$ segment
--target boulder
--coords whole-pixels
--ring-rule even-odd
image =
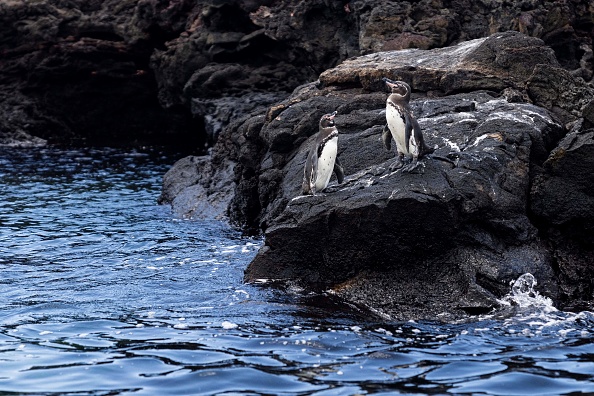
[[[240,148],[237,184],[241,195],[259,196],[259,205],[262,209],[255,218],[246,216],[246,212],[255,213],[251,209],[232,200],[231,215],[233,220],[253,229],[265,229],[268,223],[281,212],[296,192],[290,186],[296,185],[294,180],[289,181],[282,170],[296,153],[295,148],[300,146],[306,139],[317,131],[317,122],[322,114],[338,110],[338,120],[344,119],[341,132],[346,134],[375,127],[372,133],[378,134],[385,122],[385,117],[374,110],[384,107],[386,96],[381,80],[383,76],[406,81],[412,86],[414,96],[436,96],[487,89],[497,95],[509,95],[510,91],[516,92],[518,97],[529,101],[529,82],[535,70],[543,65],[550,65],[554,70],[565,71],[560,69],[552,51],[541,41],[516,32],[494,34],[488,38],[472,40],[452,47],[432,50],[405,50],[372,54],[350,59],[336,67],[321,74],[318,84],[303,85],[288,99],[270,108],[261,132],[246,140],[255,144]],[[572,86],[577,95],[589,96],[592,90],[576,81]],[[472,108],[470,102],[458,102],[458,112]],[[534,150],[542,157],[548,154],[542,145]],[[560,136],[544,136],[548,145]],[[375,156],[379,150],[374,150],[370,162],[383,159]],[[446,113],[451,110],[443,105],[436,110]],[[493,59],[510,59],[515,57],[514,61],[493,62]],[[227,131],[230,136],[239,134],[231,128]],[[247,186],[251,186],[258,190],[249,192]],[[526,53],[525,58],[521,58],[520,53]],[[547,100],[540,105],[548,105]],[[371,164],[363,160],[362,164]],[[357,144],[364,147],[368,144]]]
[[[576,276],[592,273],[588,255],[575,267],[556,236],[562,222],[575,218],[588,225],[592,198],[581,193],[566,195],[573,182],[590,186],[589,163],[576,167],[588,149],[592,137],[581,126],[581,111],[569,111],[561,118],[549,101],[531,100],[534,78],[543,68],[550,68],[552,80],[564,81],[574,97],[590,98],[594,90],[560,68],[552,51],[542,42],[513,31],[463,43],[446,49],[393,51],[357,57],[323,73],[319,82],[303,86],[283,102],[245,121],[260,128],[242,135],[236,172],[238,185],[230,214],[258,225],[265,232],[265,243],[245,272],[246,282],[270,281],[297,284],[302,288],[334,294],[381,317],[394,319],[451,318],[490,311],[509,290],[509,283],[528,271],[537,278],[541,292],[562,306],[579,298],[591,302],[591,281]],[[418,173],[390,172],[389,167],[395,156],[384,149],[379,139],[385,120],[385,98],[380,81],[383,76],[407,81],[413,89],[412,106],[429,145],[438,147]],[[347,175],[342,185],[331,184],[323,195],[299,196],[305,158],[321,115],[335,110],[339,132],[339,154]],[[551,159],[559,157],[556,152],[571,144],[574,150],[565,166],[577,168],[576,178],[544,195],[538,185],[555,182]],[[584,251],[588,242],[564,233],[560,234]],[[565,213],[550,205],[565,191]],[[574,123],[579,139],[566,134],[565,121]],[[583,198],[577,207],[568,202],[577,195]],[[568,263],[565,270],[556,266],[564,260]],[[241,205],[253,205],[261,210],[251,210]],[[578,282],[569,289],[569,279]]]
[[[206,155],[204,156],[188,156],[177,161],[163,177],[163,188],[157,203],[171,205],[173,213],[180,218],[191,219],[209,219],[224,220],[228,218],[228,209],[233,192],[233,184],[226,181],[233,179],[235,163],[232,159],[224,157]],[[218,144],[223,144],[222,138]]]
[[[559,135],[563,128],[547,111],[534,105],[511,103],[483,92],[414,101],[413,107],[429,144],[439,145],[433,157],[426,159],[422,173],[389,172],[391,161],[379,141],[381,125],[361,125],[364,130],[347,135],[339,140],[341,160],[350,174],[341,186],[332,185],[327,193],[317,196],[299,196],[299,186],[309,139],[284,167],[284,197],[288,202],[279,215],[268,222],[265,245],[246,271],[246,281],[262,279],[292,281],[307,287],[331,292],[394,319],[419,318],[445,313],[455,315],[462,311],[474,313],[489,311],[508,290],[508,283],[525,272],[533,273],[548,292],[555,291],[551,257],[537,237],[537,230],[528,217],[527,210],[531,160],[543,162],[544,136]],[[380,122],[386,113],[380,108],[375,110]],[[336,123],[340,130],[341,116],[336,116]]]

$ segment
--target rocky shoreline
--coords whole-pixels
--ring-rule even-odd
[[[450,317],[491,311],[509,290],[509,283],[528,271],[538,279],[541,292],[563,307],[575,304],[577,295],[590,287],[592,266],[591,199],[583,188],[592,180],[588,150],[592,150],[592,122],[549,96],[561,92],[553,84],[565,87],[563,94],[572,103],[588,109],[594,98],[594,89],[559,67],[552,50],[540,41],[512,31],[438,50],[412,50],[374,54],[352,59],[320,75],[320,83],[290,97],[270,122],[265,123],[259,138],[268,142],[268,152],[262,157],[259,188],[272,198],[262,212],[261,222],[265,224],[265,245],[246,271],[246,281],[266,279],[294,282],[309,289],[324,290],[392,319]],[[422,175],[388,171],[394,153],[387,153],[378,140],[385,120],[384,103],[387,94],[380,89],[382,76],[409,81],[417,96],[411,104],[430,145],[437,145],[436,158],[428,159]],[[311,139],[297,133],[292,113],[303,115],[308,108],[314,116],[337,108],[336,125],[343,134],[339,140],[339,154],[347,175],[343,185],[333,185],[325,196],[299,197],[299,186],[305,152]],[[567,161],[577,166],[568,173],[585,172],[577,176],[585,185],[563,185],[558,163]],[[548,86],[541,85],[543,69],[548,75]],[[559,231],[571,227],[574,237]],[[585,163],[578,167],[573,152]],[[563,247],[566,243],[573,247],[571,254]],[[269,178],[262,184],[262,175],[277,175]],[[518,98],[530,98],[531,103],[520,102]],[[272,191],[270,181],[276,181],[277,188]]]
[[[530,271],[539,281],[538,290],[564,309],[594,309],[594,176],[594,102],[592,40],[594,33],[594,10],[588,1],[474,2],[294,1],[110,1],[92,4],[73,2],[0,3],[1,38],[0,144],[17,146],[47,144],[174,144],[205,155],[184,157],[165,175],[161,203],[170,204],[181,217],[226,219],[250,233],[264,233],[266,243],[246,271],[246,281],[282,282],[332,294],[388,319],[456,317],[490,311],[509,290],[509,282]],[[411,104],[429,143],[438,146],[434,159],[427,159],[422,173],[389,172],[388,167],[394,154],[383,149],[379,137],[385,122],[383,76],[408,82],[414,91]],[[340,156],[347,178],[342,185],[331,184],[325,196],[301,197],[299,192],[305,157],[321,115],[337,110]]]

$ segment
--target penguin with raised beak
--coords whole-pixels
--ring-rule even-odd
[[[425,155],[433,153],[435,149],[426,145],[421,129],[409,105],[411,90],[410,86],[406,83],[402,81],[394,81],[387,78],[382,78],[386,85],[390,88],[391,92],[386,102],[386,119],[387,123],[382,133],[382,140],[386,148],[390,151],[392,138],[396,143],[396,159],[389,169],[393,171],[402,168],[403,171],[410,172],[416,169],[421,164],[417,161]],[[404,162],[407,157],[412,157],[412,162],[406,165]]]

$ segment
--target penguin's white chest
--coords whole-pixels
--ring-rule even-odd
[[[320,191],[326,188],[332,175],[337,154],[338,142],[338,137],[334,137],[327,141],[324,146],[321,153],[318,158],[317,171],[316,184],[315,182],[316,191]]]
[[[391,133],[396,143],[397,151],[404,154],[410,154],[407,149],[406,141],[405,136],[405,127],[404,117],[396,107],[388,101],[386,108],[386,120]]]

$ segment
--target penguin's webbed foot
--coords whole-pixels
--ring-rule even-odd
[[[333,185],[328,187],[321,192],[325,193],[321,195],[324,195],[330,193],[334,193],[340,190],[341,189],[341,185]]]
[[[400,157],[397,157],[395,161],[391,164],[389,168],[391,172],[393,172],[403,167],[404,165],[404,163]]]
[[[409,164],[408,164],[402,168],[402,172],[412,173],[419,173],[423,174],[424,172],[425,165],[424,161],[420,161],[415,159]],[[417,169],[419,169],[419,172],[413,172],[417,170]]]

